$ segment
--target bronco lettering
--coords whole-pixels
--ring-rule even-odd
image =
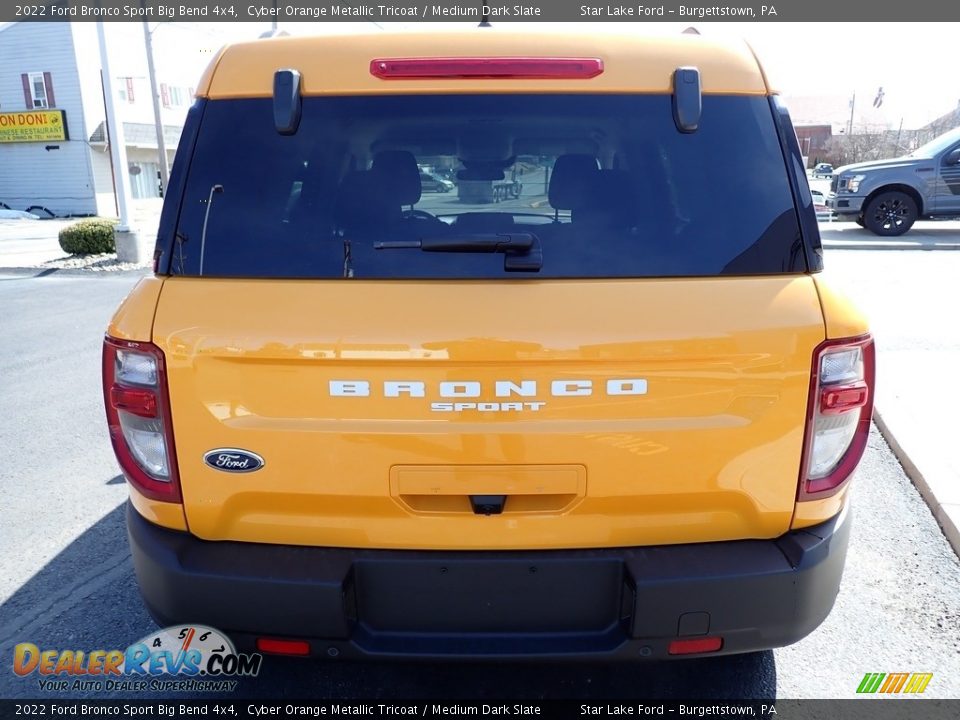
[[[483,384],[478,381],[446,381],[439,384],[435,394],[444,398],[478,398],[483,396]],[[594,381],[587,379],[566,379],[550,381],[550,395],[554,397],[589,396],[594,392]],[[524,397],[536,397],[538,390],[537,380],[524,380],[518,381],[498,380],[493,383],[493,396],[500,398],[515,396]],[[420,381],[402,380],[398,381],[384,381],[382,385],[382,398],[410,397],[426,398],[426,384]],[[606,396],[647,395],[647,380],[640,378],[608,379],[604,385]],[[369,397],[371,393],[371,384],[368,380],[331,380],[328,385],[329,395],[333,397]]]

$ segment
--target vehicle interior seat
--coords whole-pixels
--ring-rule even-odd
[[[566,161],[562,164],[563,172],[555,172],[556,186],[551,182],[551,204],[571,210],[571,222],[550,225],[548,240],[544,242],[544,267],[552,273],[577,276],[587,266],[594,272],[603,272],[603,268],[616,268],[621,264],[623,251],[636,251],[633,230],[639,221],[640,197],[634,175],[629,171],[618,169],[599,169],[591,156],[589,164],[581,159]],[[556,167],[561,167],[560,157]]]
[[[587,202],[590,191],[598,178],[599,166],[596,157],[586,154],[566,154],[558,157],[555,162],[548,187],[548,199],[556,214],[555,219],[561,210],[570,210],[572,223],[575,219],[576,213]]]
[[[578,209],[577,224],[587,224],[596,229],[627,230],[634,227],[639,220],[640,206],[640,197],[636,180],[632,172],[619,169],[605,169],[598,172],[592,184],[587,190],[583,205]]]
[[[413,206],[421,199],[422,190],[420,171],[415,158],[411,152],[402,150],[390,150],[376,153],[374,157],[370,171],[381,178],[384,184],[384,190],[392,201],[400,207]]]
[[[346,173],[338,188],[334,217],[336,225],[342,235],[358,239],[372,239],[373,236],[382,234],[386,229],[397,224],[402,216],[402,208],[387,191],[384,177],[367,170],[354,170]]]
[[[419,167],[413,154],[404,150],[386,150],[375,154],[370,171],[377,180],[385,200],[401,208],[401,217],[391,228],[391,232],[401,234],[405,240],[450,229],[446,224],[424,212],[417,213],[413,206],[420,201],[422,194],[422,186]]]

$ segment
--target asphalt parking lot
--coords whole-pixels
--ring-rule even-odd
[[[430,697],[463,698],[752,698],[851,697],[865,672],[934,672],[925,697],[960,697],[960,564],[930,513],[882,438],[874,431],[854,489],[855,522],[843,585],[834,611],[822,627],[793,647],[748,656],[668,663],[621,665],[342,664],[266,658],[260,677],[244,681],[237,694],[256,697],[393,698]],[[110,314],[137,278],[131,275],[26,277],[0,274],[0,337],[16,340],[0,344],[0,445],[5,451],[0,473],[0,657],[10,658],[14,644],[29,641],[46,648],[108,649],[125,647],[155,628],[138,599],[122,523],[126,490],[111,452],[104,425],[99,384],[100,339]],[[898,253],[878,252],[836,262],[837,269],[866,278],[896,276]],[[40,691],[35,677],[24,679],[0,670],[0,698],[65,697]],[[942,257],[956,253],[914,253],[913,281],[922,285],[926,270],[948,277]]]

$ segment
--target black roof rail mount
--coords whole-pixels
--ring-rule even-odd
[[[299,71],[291,69],[280,69],[275,72],[273,91],[273,112],[276,131],[283,135],[291,135],[296,133],[299,125],[302,110],[301,85],[301,76]]]
[[[673,78],[673,109],[674,119],[677,129],[682,133],[693,133],[698,129],[702,111],[702,97],[700,73],[698,67],[680,67],[675,70]]]

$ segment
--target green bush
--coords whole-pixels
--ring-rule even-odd
[[[63,228],[59,234],[59,244],[64,251],[71,254],[86,254],[115,253],[114,231],[115,221],[100,219],[87,219]]]

